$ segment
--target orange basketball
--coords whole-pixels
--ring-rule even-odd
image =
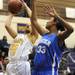
[[[16,14],[21,10],[22,6],[22,4],[20,0],[9,0],[8,3],[8,9],[11,13]]]

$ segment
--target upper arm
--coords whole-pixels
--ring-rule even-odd
[[[5,27],[8,32],[11,36],[13,38],[14,38],[18,35],[17,34],[10,26],[5,25]]]
[[[13,14],[9,13],[9,15],[6,20],[5,25],[5,27],[9,34],[14,38],[16,37],[17,33],[12,29],[11,24],[13,18]]]

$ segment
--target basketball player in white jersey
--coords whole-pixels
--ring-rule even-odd
[[[26,31],[25,29],[25,34],[18,34],[12,29],[10,25],[11,25],[12,17],[13,19],[13,14],[10,13],[6,21],[5,26],[5,27],[8,32],[14,39],[11,45],[10,44],[9,53],[9,62],[6,69],[7,75],[31,75],[30,63],[28,61],[28,55],[30,54],[33,47],[33,45],[38,37],[38,34],[32,25],[31,26],[32,29],[30,29],[30,26],[27,26],[25,27]],[[31,16],[31,11],[24,1],[22,0],[21,0],[23,5],[25,8],[29,16],[30,18]]]

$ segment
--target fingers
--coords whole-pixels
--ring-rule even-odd
[[[46,14],[50,16],[50,17],[54,17],[55,15],[53,8],[50,6],[46,6],[45,9]]]
[[[58,14],[55,9],[53,5],[51,3],[51,6],[56,17]]]

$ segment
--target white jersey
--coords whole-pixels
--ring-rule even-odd
[[[14,41],[11,45],[9,49],[9,60],[18,60],[25,59],[26,61],[27,56],[30,54],[33,47],[32,43],[30,41],[27,36],[28,35],[20,34],[14,39]]]

